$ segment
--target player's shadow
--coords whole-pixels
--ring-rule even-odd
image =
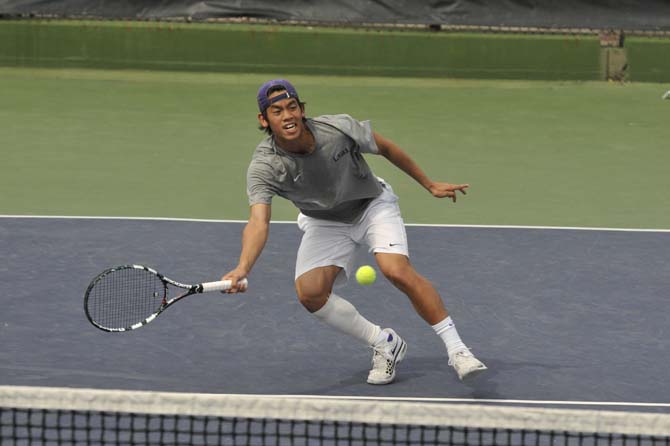
[[[504,376],[515,376],[526,373],[531,369],[540,373],[551,373],[556,371],[557,367],[566,367],[564,365],[535,362],[492,359],[484,357],[479,358],[487,365],[488,370],[472,379],[461,382],[443,355],[407,358],[399,367],[395,382],[390,385],[394,388],[392,395],[386,390],[387,386],[373,386],[366,384],[367,370],[361,370],[348,377],[330,385],[313,389],[310,393],[316,395],[361,395],[427,398],[461,398],[484,399],[514,399],[514,395],[506,394],[500,390],[509,388],[503,381]],[[426,389],[431,389],[428,394]]]

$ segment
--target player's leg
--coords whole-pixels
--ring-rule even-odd
[[[379,336],[381,331],[380,327],[364,318],[350,302],[331,291],[336,277],[340,272],[342,268],[335,266],[326,266],[312,269],[300,275],[295,282],[298,298],[303,306],[318,319],[337,330],[358,339],[367,345],[374,344]]]
[[[404,255],[385,253],[376,253],[375,257],[381,271],[396,287],[407,295],[418,314],[431,325],[433,329],[443,341],[447,349],[449,364],[453,366],[461,380],[486,370],[486,366],[473,355],[461,339],[453,321],[448,315],[441,298],[434,286],[424,277],[418,273]]]
[[[427,322],[431,325],[435,325],[447,318],[448,314],[441,297],[431,282],[417,272],[411,264],[407,256],[400,254],[381,252],[375,252],[375,258],[381,272],[394,286],[408,296],[417,313]]]
[[[302,274],[295,280],[295,285],[298,298],[300,302],[310,313],[314,313],[321,309],[327,302],[328,298],[332,292],[333,285],[337,276],[343,268],[332,265],[331,266],[317,267]]]
[[[333,328],[356,338],[376,350],[391,351],[392,366],[388,367],[385,360],[383,365],[373,362],[373,368],[367,381],[374,384],[386,384],[392,382],[395,376],[395,363],[401,360],[406,350],[406,344],[390,329],[382,329],[362,316],[350,302],[332,292],[337,281],[345,281],[353,267],[353,258],[357,247],[350,237],[350,226],[325,222],[302,216],[299,219],[299,226],[304,232],[297,258],[295,284],[298,297],[303,306],[318,319]]]
[[[384,193],[371,204],[360,224],[366,242],[375,256],[381,272],[400,290],[407,295],[418,314],[429,323],[445,344],[449,358],[449,364],[455,368],[460,379],[471,376],[487,368],[472,355],[461,339],[455,326],[444,305],[441,297],[431,282],[417,272],[410,262],[406,233],[397,200],[390,187],[386,184]]]

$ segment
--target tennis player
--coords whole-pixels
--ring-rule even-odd
[[[381,327],[363,317],[349,301],[333,292],[334,288],[344,283],[353,272],[356,250],[362,246],[373,252],[379,269],[390,282],[408,296],[416,311],[445,342],[450,364],[462,380],[486,369],[462,341],[438,293],[429,281],[418,273],[409,261],[408,242],[396,195],[390,185],[372,173],[362,154],[381,155],[415,180],[435,197],[457,200],[457,193],[465,194],[468,185],[432,181],[410,157],[393,142],[372,131],[369,121],[358,121],[347,115],[329,115],[306,119],[305,107],[293,85],[286,80],[278,79],[264,83],[258,91],[259,123],[267,135],[256,148],[247,172],[247,190],[250,207],[250,216],[243,233],[239,265],[222,277],[235,283],[248,275],[264,247],[269,233],[272,198],[277,195],[291,201],[299,209],[298,226],[304,233],[298,250],[295,272],[295,285],[299,301],[312,314],[326,324],[359,340],[373,349],[372,366],[366,381],[371,384],[389,384],[395,379],[397,365],[406,355],[407,345],[393,329]],[[245,289],[232,288],[233,293]]]

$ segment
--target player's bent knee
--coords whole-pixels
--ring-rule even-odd
[[[313,312],[317,311],[324,306],[327,300],[329,294],[325,294],[317,293],[313,294],[299,293],[297,294],[299,302],[309,311]]]
[[[296,289],[298,300],[308,311],[312,312],[317,311],[325,304],[330,293],[330,289],[326,289],[316,284],[298,280],[296,283]]]
[[[323,267],[313,269],[303,274],[296,279],[295,284],[297,295],[300,302],[303,306],[311,312],[318,311],[327,301],[328,297],[331,293],[334,281],[341,268],[333,266]]]

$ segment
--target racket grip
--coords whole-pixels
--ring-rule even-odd
[[[201,284],[203,293],[205,292],[222,291],[230,289],[232,286],[232,280],[225,280],[223,281],[207,282]],[[242,288],[246,288],[248,285],[248,280],[245,278],[238,282],[238,283]]]

